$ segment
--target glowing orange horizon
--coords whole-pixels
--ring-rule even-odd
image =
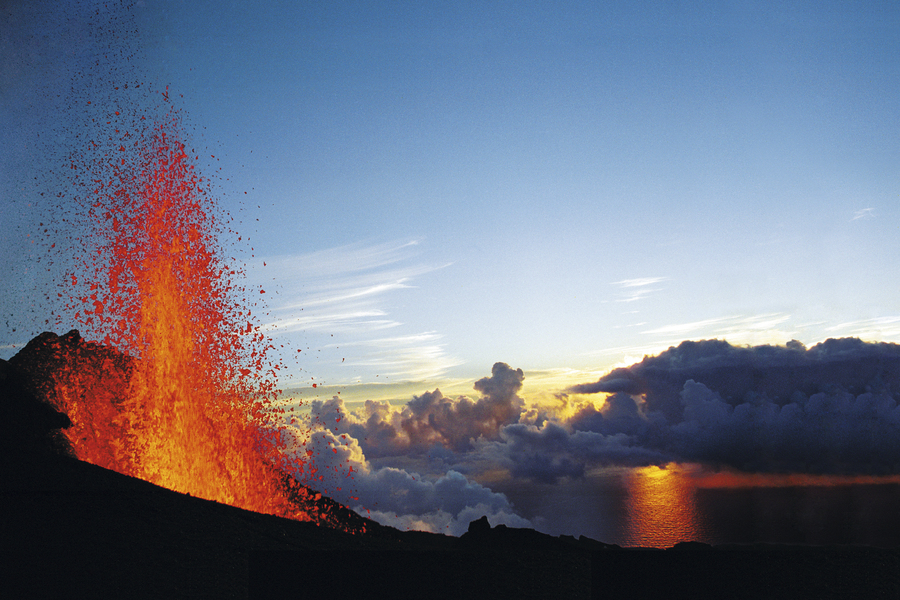
[[[624,480],[629,496],[624,534],[625,538],[624,542],[626,546],[668,548],[680,542],[700,539],[702,532],[702,525],[690,485],[680,476],[680,472],[671,465],[665,469],[651,466],[634,469]]]
[[[749,473],[724,470],[720,471],[699,471],[691,472],[690,476],[695,487],[702,488],[739,488],[762,487],[801,487],[896,483],[900,483],[900,475],[851,475],[829,474],[779,473]]]

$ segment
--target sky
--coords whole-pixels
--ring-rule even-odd
[[[889,2],[779,3],[595,2],[435,3],[223,3],[144,1],[132,7],[145,79],[176,94],[201,143],[218,157],[220,200],[239,220],[259,259],[248,271],[252,281],[274,285],[270,306],[277,334],[315,350],[316,361],[297,366],[297,376],[331,384],[475,380],[499,360],[532,372],[600,371],[688,339],[720,338],[736,343],[816,342],[849,334],[875,340],[900,339],[900,310],[895,295],[900,150],[896,27],[900,12]]]
[[[283,386],[291,397],[356,414],[345,423],[401,432],[390,446],[350,436],[358,465],[380,482],[430,473],[429,485],[453,486],[466,501],[453,508],[393,507],[412,515],[451,515],[443,527],[459,527],[464,509],[480,504],[513,523],[522,518],[489,489],[491,465],[536,481],[576,480],[606,453],[586,437],[632,435],[619,463],[631,466],[712,458],[699,449],[682,449],[681,413],[646,430],[610,428],[589,410],[633,409],[572,386],[599,384],[608,373],[688,340],[724,340],[736,347],[799,341],[809,348],[829,338],[857,337],[870,342],[900,342],[900,270],[895,259],[900,244],[900,62],[900,8],[893,2],[234,2],[142,0],[135,2],[3,3],[2,84],[2,211],[3,324],[0,357],[7,358],[45,327],[38,297],[49,282],[34,266],[29,236],[46,205],[30,172],[59,169],[59,155],[38,154],[55,123],[72,113],[51,92],[87,68],[99,35],[84,24],[115,13],[127,24],[128,66],[157,91],[167,86],[208,162],[197,166],[215,178],[214,192],[252,250],[244,253],[248,281],[267,290],[263,327],[277,346],[290,346]],[[403,427],[439,410],[466,424],[458,433],[434,433],[425,452]],[[557,475],[532,472],[510,456],[542,456],[533,447],[558,432]],[[674,391],[682,410],[706,392],[692,386]],[[505,382],[502,393],[475,384],[493,376]],[[842,383],[854,400],[867,391]],[[646,398],[639,417],[651,424]],[[83,83],[100,87],[117,77]]]

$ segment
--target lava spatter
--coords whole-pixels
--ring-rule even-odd
[[[89,149],[81,165],[73,163],[82,206],[92,233],[82,240],[84,249],[65,285],[69,313],[85,335],[129,357],[126,371],[112,362],[92,379],[79,376],[77,360],[56,379],[53,399],[75,424],[66,435],[78,458],[185,493],[261,512],[340,526],[340,520],[315,512],[322,508],[288,473],[302,473],[305,467],[281,449],[276,415],[279,409],[270,406],[277,396],[276,371],[281,368],[266,357],[270,347],[241,300],[249,291],[236,283],[241,272],[222,260],[220,212],[188,154],[175,117],[122,134],[115,156]],[[120,398],[107,393],[111,383],[125,389]]]
[[[17,202],[13,223],[27,263],[17,282],[10,282],[8,296],[27,322],[6,322],[7,330],[20,335],[77,328],[82,335],[40,336],[35,363],[54,366],[39,379],[53,387],[42,391],[74,421],[64,433],[78,458],[191,494],[263,512],[350,528],[310,492],[287,474],[309,474],[311,457],[283,447],[283,410],[275,403],[278,369],[256,319],[268,294],[244,285],[238,259],[244,248],[228,214],[220,209],[211,191],[214,182],[197,169],[207,167],[211,153],[195,145],[173,103],[180,97],[146,72],[140,14],[131,1],[72,1],[62,8],[50,3],[23,3],[20,12],[35,21],[13,36],[13,62],[28,93],[15,95],[17,135],[8,189]],[[39,61],[38,48],[50,58]]]

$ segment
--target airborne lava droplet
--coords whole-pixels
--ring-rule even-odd
[[[254,327],[236,295],[242,289],[230,279],[241,272],[222,261],[218,209],[185,151],[177,119],[171,118],[119,135],[130,143],[119,145],[125,159],[112,161],[102,151],[88,145],[76,160],[82,163],[73,177],[82,194],[78,200],[92,233],[80,240],[88,247],[74,259],[79,276],[70,273],[71,285],[66,287],[69,312],[87,339],[96,339],[124,354],[130,362],[126,372],[110,360],[103,363],[104,376],[118,381],[116,394],[97,395],[75,365],[57,379],[53,399],[75,424],[65,433],[80,459],[192,495],[252,510],[358,531],[330,509],[325,509],[288,473],[314,472],[314,468],[296,458],[289,460],[272,405],[278,394],[275,372],[282,367],[266,359],[270,345]],[[83,310],[90,301],[94,310]]]

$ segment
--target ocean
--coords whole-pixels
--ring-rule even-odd
[[[492,489],[506,494],[519,514],[532,520],[538,530],[554,535],[580,535],[626,547],[670,547],[681,541],[697,541],[713,544],[781,543],[788,544],[855,544],[889,548],[900,547],[900,482],[895,478],[834,478],[802,476],[747,476],[705,473],[692,469],[650,467],[642,469],[605,471],[592,474],[578,481],[549,484],[527,484],[520,482],[492,483]]]

